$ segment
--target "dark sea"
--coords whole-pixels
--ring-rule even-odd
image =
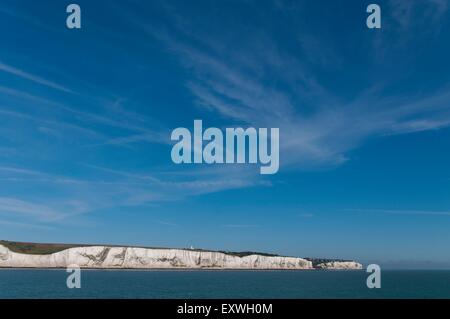
[[[361,271],[211,271],[153,270],[149,271],[131,270],[83,270],[81,274],[81,289],[67,289],[66,282],[68,274],[63,270],[46,270],[0,269],[0,298],[196,298],[345,298],[450,298],[450,271],[442,270],[419,271],[415,270],[402,271],[398,270],[383,271],[381,277],[381,289],[368,289],[366,285],[367,272]]]

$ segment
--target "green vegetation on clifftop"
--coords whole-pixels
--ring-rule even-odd
[[[6,247],[12,251],[17,253],[28,254],[41,255],[45,255],[55,253],[67,249],[77,247],[83,247],[96,246],[98,245],[88,244],[69,244],[47,243],[40,243],[18,242],[14,242],[10,241],[0,240],[0,244]],[[229,255],[241,257],[251,255],[274,256],[278,256],[278,255],[266,253],[254,252],[247,251],[245,252],[241,252],[219,251],[220,252]],[[169,249],[171,248],[157,247],[140,247],[138,248],[161,249]],[[114,245],[104,245],[102,244],[98,246],[119,247],[124,247],[124,246]],[[195,251],[211,251],[209,250],[197,249],[193,249]],[[183,248],[183,249],[188,250],[192,249]],[[134,247],[132,246],[126,246],[127,247]]]

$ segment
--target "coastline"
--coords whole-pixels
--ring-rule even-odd
[[[12,268],[33,269],[37,268],[48,269],[65,269],[69,267],[84,269],[143,269],[180,270],[307,270],[336,269],[343,270],[362,269],[362,264],[352,261],[345,261],[325,259],[316,259],[296,257],[290,257],[251,252],[243,253],[230,253],[214,251],[188,249],[152,248],[144,248],[121,246],[75,246],[68,248],[64,247],[56,249],[49,244],[18,243],[2,242],[0,246],[0,268]],[[44,246],[50,253],[42,254]]]

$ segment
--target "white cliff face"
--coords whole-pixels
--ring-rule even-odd
[[[316,268],[321,269],[344,270],[358,270],[362,269],[362,264],[353,261],[345,262],[335,261],[331,261],[333,262],[322,263],[317,265]]]
[[[0,244],[0,267],[25,268],[64,268],[70,265],[77,265],[81,268],[113,268],[136,269],[171,269],[182,268],[199,269],[203,268],[212,269],[313,269],[312,262],[301,258],[254,255],[242,257],[233,256],[218,252],[214,252],[174,249],[152,249],[128,247],[113,247],[99,246],[70,248],[59,252],[47,255],[36,255],[15,253]]]

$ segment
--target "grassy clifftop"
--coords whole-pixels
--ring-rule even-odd
[[[59,244],[36,243],[20,242],[15,242],[0,240],[0,244],[6,247],[12,251],[17,253],[30,254],[42,254],[42,255],[55,253],[69,248],[84,246],[88,246],[86,245]]]
[[[47,243],[14,242],[10,241],[0,240],[0,244],[6,247],[12,251],[17,253],[43,255],[55,253],[67,249],[77,247],[82,247],[95,246],[97,245],[75,244],[69,244]],[[278,256],[273,254],[245,251],[247,252],[241,252],[219,251],[219,252],[230,255],[235,256],[242,257],[255,254],[259,255],[270,256]],[[140,247],[138,248],[161,249],[168,249],[170,248],[152,247]],[[112,245],[100,245],[98,246],[120,247],[124,247],[124,246]],[[194,249],[196,251],[208,251],[210,250]],[[127,247],[133,247],[131,246],[126,246]],[[188,250],[190,249],[182,248]]]

